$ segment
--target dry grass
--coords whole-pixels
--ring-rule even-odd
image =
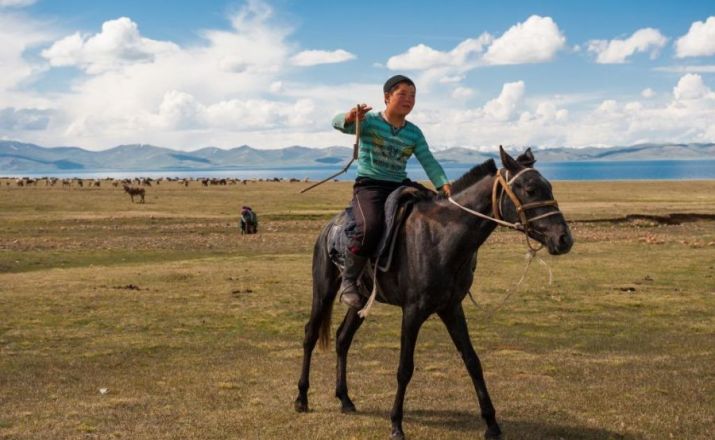
[[[360,413],[343,416],[333,395],[335,354],[317,352],[312,363],[311,414],[295,414],[292,407],[300,367],[302,334],[310,303],[310,256],[313,240],[325,220],[347,203],[349,183],[332,183],[300,196],[301,183],[261,183],[224,187],[183,187],[169,183],[147,189],[147,204],[131,204],[121,189],[18,188],[0,183],[0,439],[62,439],[387,438],[399,348],[400,310],[380,304],[357,335],[350,358],[350,389]],[[567,257],[545,258],[554,271],[555,283],[548,287],[546,271],[535,263],[522,287],[489,319],[485,316],[497,308],[523,268],[524,243],[513,232],[497,231],[482,248],[474,291],[480,308],[465,303],[474,343],[481,357],[502,428],[508,439],[710,439],[715,425],[715,220],[703,220],[668,226],[645,220],[621,223],[587,222],[630,214],[715,213],[715,181],[701,182],[557,182],[554,192],[572,223],[577,245]],[[473,390],[465,370],[439,321],[431,318],[421,332],[416,355],[416,370],[406,401],[405,428],[409,438],[480,438],[483,430]],[[236,223],[241,204],[250,204],[262,217],[258,236],[240,237]],[[336,321],[345,310],[336,304]]]

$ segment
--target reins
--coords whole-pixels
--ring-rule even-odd
[[[562,214],[558,207],[558,203],[554,199],[523,204],[510,187],[515,180],[525,173],[531,171],[538,172],[532,168],[525,168],[509,180],[508,175],[508,170],[503,170],[508,177],[503,176],[501,169],[497,174],[492,190],[492,206],[493,216],[486,215],[462,205],[449,196],[448,201],[468,213],[475,216],[524,233],[529,249],[526,256],[527,262],[520,280],[515,284],[514,288],[509,290],[507,294],[499,305],[486,316],[488,320],[506,303],[514,290],[519,287],[525,278],[531,263],[535,257],[549,270],[549,286],[552,282],[552,273],[550,268],[544,260],[537,256],[537,252],[542,249],[543,245],[536,247],[532,245],[529,236],[531,222],[558,214]],[[511,199],[519,216],[520,222],[513,223],[504,220],[501,208],[504,192]],[[378,289],[377,276],[377,267],[375,267],[372,274],[373,282],[373,288],[366,304],[357,314],[362,318],[366,318],[375,300]],[[550,212],[530,218],[526,214],[528,210],[548,206],[554,207],[555,211]],[[472,295],[471,291],[468,291],[471,301],[478,306]]]
[[[500,169],[497,174],[492,190],[492,206],[493,216],[486,215],[466,207],[455,201],[450,195],[448,201],[466,212],[475,216],[524,233],[529,250],[526,256],[527,261],[521,277],[517,283],[508,292],[497,307],[487,314],[486,318],[489,319],[504,305],[511,295],[523,282],[533,259],[537,257],[539,261],[549,272],[549,286],[552,282],[552,270],[542,258],[536,255],[544,246],[540,242],[538,247],[534,247],[529,236],[530,229],[530,223],[553,215],[562,214],[558,207],[558,203],[554,199],[523,204],[510,187],[518,177],[527,172],[536,170],[532,168],[525,168],[510,179],[508,170],[504,170],[506,178]],[[501,208],[505,192],[515,206],[520,222],[511,223],[504,220]],[[530,218],[526,214],[530,209],[551,206],[556,210]],[[468,291],[470,299],[474,305],[478,306],[472,295],[471,291]]]
[[[356,107],[356,116],[355,125],[356,139],[353,148],[353,154],[351,160],[346,164],[342,170],[300,191],[301,194],[306,192],[336,177],[346,172],[354,161],[358,158],[359,149],[360,127],[360,121],[359,112],[360,107],[359,103]]]

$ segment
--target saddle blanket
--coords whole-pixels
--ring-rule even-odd
[[[375,261],[375,265],[382,271],[388,271],[391,264],[394,247],[396,242],[397,232],[411,210],[414,203],[419,200],[434,196],[433,191],[426,192],[410,186],[400,186],[389,195],[385,203],[385,219],[383,233],[376,251],[371,257]],[[343,215],[337,217],[328,234],[328,251],[332,261],[342,270],[344,266],[344,257],[357,228],[352,209],[349,205],[345,210]]]

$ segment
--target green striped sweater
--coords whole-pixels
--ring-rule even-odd
[[[362,177],[367,177],[380,180],[399,182],[407,178],[406,165],[409,158],[414,153],[435,187],[439,188],[448,182],[445,172],[430,152],[424,136],[417,126],[407,120],[403,127],[396,129],[385,120],[380,113],[369,112],[361,122],[357,176]],[[345,124],[345,114],[338,114],[333,120],[333,126],[342,133],[355,134],[355,122]]]

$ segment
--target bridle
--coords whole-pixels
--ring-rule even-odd
[[[447,200],[463,210],[473,215],[519,231],[524,233],[529,250],[527,254],[527,261],[520,279],[515,285],[513,289],[508,289],[507,293],[499,305],[488,314],[487,319],[489,319],[504,305],[516,288],[518,288],[524,280],[531,263],[537,252],[543,248],[543,244],[539,242],[539,247],[534,247],[530,239],[529,233],[542,234],[531,227],[533,222],[557,214],[563,215],[554,199],[532,202],[524,204],[516,195],[511,188],[516,179],[528,172],[539,172],[532,168],[524,168],[509,179],[509,171],[501,168],[496,175],[492,190],[492,207],[493,217],[489,216],[468,208],[458,203],[450,196]],[[502,205],[505,193],[514,205],[520,222],[513,223],[503,220]],[[550,207],[556,208],[547,213],[531,217],[527,216],[527,211],[542,207]],[[552,281],[551,270],[541,257],[537,257],[540,263],[549,270],[549,286]],[[478,306],[472,295],[471,291],[467,291],[474,306]]]
[[[492,190],[492,208],[493,216],[489,216],[470,209],[458,203],[450,196],[448,199],[451,203],[459,207],[463,210],[481,218],[493,221],[498,224],[523,232],[525,234],[528,246],[534,252],[539,250],[544,246],[540,242],[538,247],[534,247],[530,240],[529,233],[541,234],[532,228],[532,224],[536,221],[554,215],[563,215],[559,209],[557,201],[553,199],[527,203],[522,203],[513,191],[512,186],[517,179],[528,172],[539,172],[533,168],[525,168],[509,178],[509,171],[505,169],[500,169],[495,178]],[[515,223],[505,221],[502,212],[502,206],[504,198],[504,193],[511,200],[515,207],[519,221]],[[527,212],[540,207],[552,207],[556,210],[532,217],[527,216]]]
[[[509,179],[509,170],[502,169],[498,171],[492,190],[493,217],[481,213],[461,205],[450,196],[447,200],[463,210],[478,217],[489,220],[501,225],[523,232],[530,250],[527,255],[528,259],[523,273],[516,286],[517,288],[524,279],[532,260],[538,251],[543,248],[543,244],[539,243],[539,247],[534,247],[530,240],[529,233],[539,233],[531,228],[531,223],[537,220],[557,214],[562,214],[555,199],[523,204],[513,191],[511,187],[515,180],[528,171],[539,172],[532,168],[525,168]],[[501,206],[505,192],[515,206],[520,222],[513,223],[503,220]],[[373,289],[365,306],[357,314],[364,319],[369,312],[375,300],[378,288],[377,277],[377,266],[373,270]],[[525,212],[533,209],[548,206],[553,206],[555,210],[544,214],[529,218]],[[508,292],[501,305],[508,299],[512,292]],[[549,284],[551,284],[551,271],[549,267]],[[470,290],[469,295],[472,301],[476,305]],[[548,268],[545,262],[539,257],[540,262]],[[502,306],[500,305],[495,311]]]

